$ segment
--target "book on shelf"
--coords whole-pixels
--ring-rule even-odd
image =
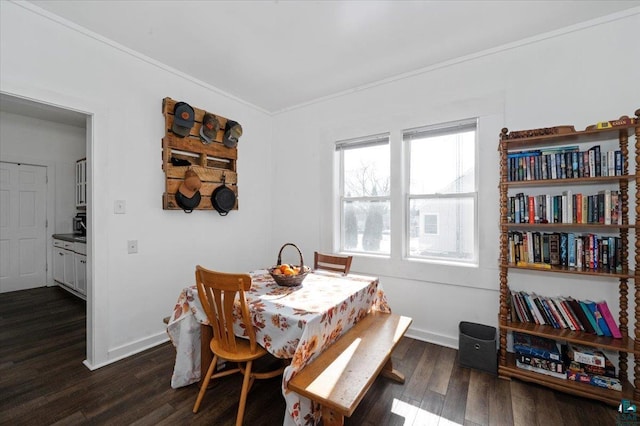
[[[560,350],[556,341],[548,338],[516,332],[513,333],[514,343],[513,349],[516,353],[533,356],[554,361],[559,361],[562,359]]]
[[[566,365],[566,370],[571,371],[595,375],[599,375],[608,377],[617,378],[616,370],[615,367],[607,357],[606,361],[606,365],[604,367],[600,367],[589,364],[584,363],[580,363],[576,361],[569,361]]]
[[[615,367],[608,357],[602,352],[601,352],[604,358],[604,365],[600,366],[595,365],[573,360],[567,344],[563,344],[561,350],[563,359],[563,363],[566,369],[571,371],[590,374],[594,375],[598,375],[616,378],[618,377]]]
[[[516,359],[516,367],[522,369],[554,377],[561,379],[567,379],[567,373],[560,373],[541,368],[536,367],[528,364],[523,363]]]
[[[604,335],[597,323],[596,320],[591,311],[584,301],[579,301],[580,306],[585,316],[597,335],[599,336],[603,336]]]
[[[576,320],[573,319],[571,315],[567,309],[562,303],[563,301],[558,297],[554,298],[551,298],[552,303],[555,305],[556,309],[560,314],[563,318],[568,327],[573,331],[579,331],[580,329],[579,325],[577,324]]]
[[[596,176],[594,177],[602,176],[601,171],[601,150],[600,145],[596,145],[589,149],[591,157],[591,153],[593,153],[593,171],[594,173],[590,176]],[[591,162],[591,158],[590,158],[590,162]]]
[[[535,294],[532,295],[527,293],[523,292],[523,296],[529,307],[531,312],[532,312],[537,324],[543,325],[547,324],[545,317],[539,309],[535,299]]]
[[[595,302],[589,300],[585,300],[584,303],[588,307],[594,318],[598,326],[602,332],[605,337],[612,337],[612,334],[609,328],[600,311],[599,311]]]
[[[512,306],[512,314],[514,310],[516,315],[516,316],[519,321],[524,323],[527,322],[535,322],[532,316],[527,307],[525,307],[525,303],[522,299],[522,296],[517,292],[511,290]]]
[[[622,391],[622,384],[620,380],[616,378],[609,377],[596,375],[591,375],[587,373],[582,373],[568,370],[566,373],[566,378],[569,380],[589,384],[593,386],[616,391]]]
[[[551,298],[547,297],[540,297],[543,304],[548,311],[557,326],[556,328],[562,329],[566,328],[570,328],[561,314],[557,309]]]
[[[549,235],[550,265],[560,265],[560,237],[558,233],[553,233]]]
[[[565,373],[566,369],[565,365],[563,361],[555,361],[533,356],[525,354],[516,353],[516,360],[522,364],[526,364],[534,367],[558,373]]]
[[[599,367],[605,367],[607,358],[603,351],[594,348],[568,342],[566,350],[566,356],[569,360],[592,365]]]
[[[578,318],[583,329],[586,333],[595,334],[595,329],[591,325],[582,308],[579,301],[567,296],[566,300],[576,318]]]
[[[617,324],[610,311],[605,300],[600,302],[596,303],[598,310],[601,314],[608,326],[610,331],[611,331],[612,337],[620,339],[622,335]]]

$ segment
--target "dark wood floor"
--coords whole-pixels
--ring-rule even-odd
[[[81,364],[85,356],[85,303],[56,287],[0,294],[0,424],[22,425],[79,424],[108,425],[168,425],[199,424],[230,425],[234,423],[241,382],[238,374],[221,379],[206,395],[199,413],[194,415],[191,410],[199,388],[193,385],[175,390],[169,386],[175,354],[173,346],[167,343],[92,372]],[[516,381],[506,381],[482,372],[460,367],[455,359],[458,351],[404,337],[393,356],[394,366],[407,375],[403,386],[379,377],[352,417],[345,422],[350,425],[554,425],[616,425],[617,410],[613,407]],[[283,420],[284,402],[280,392],[280,379],[257,381],[250,393],[245,418],[245,425],[281,425]]]

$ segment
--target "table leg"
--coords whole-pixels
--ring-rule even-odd
[[[335,412],[335,411],[328,407],[322,406],[321,411],[322,409],[322,422],[324,426],[344,426],[344,416],[340,414]]]
[[[211,352],[210,345],[211,338],[213,337],[213,328],[209,325],[200,324],[201,338],[201,382],[202,382],[211,362],[213,358],[213,353]]]
[[[396,371],[393,367],[391,358],[389,358],[383,367],[381,373],[383,376],[395,381],[403,384],[405,382],[405,378],[403,374],[397,370]]]

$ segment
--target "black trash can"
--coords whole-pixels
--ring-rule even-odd
[[[473,368],[497,375],[497,353],[496,328],[490,326],[463,321],[459,323],[459,364],[464,367]]]

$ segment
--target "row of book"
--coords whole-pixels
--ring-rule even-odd
[[[558,342],[543,337],[514,332],[514,343],[513,347],[516,358],[516,366],[522,369],[558,378],[586,383],[597,387],[619,391],[622,391],[622,384],[617,375],[615,367],[603,351],[571,343],[563,344],[559,346]]]
[[[564,266],[581,270],[591,270],[609,273],[622,273],[626,267],[622,258],[622,241],[620,237],[605,236],[594,234],[567,233],[563,232],[544,233],[532,231],[509,231],[507,235],[507,257],[510,263],[515,264],[521,263],[554,266]]]
[[[511,291],[511,321],[525,323],[534,323],[540,325],[548,325],[558,329],[566,329],[620,339],[622,335],[617,324],[610,311],[606,301],[596,302],[588,300],[576,300],[570,297],[549,297],[539,296],[534,293]]]
[[[544,194],[536,195],[530,195],[519,193],[509,197],[507,208],[507,222],[512,223],[560,223],[622,225],[622,199],[618,190],[600,190],[595,194],[585,194],[579,193],[573,194],[571,190],[564,191],[559,195]]]
[[[622,176],[623,156],[620,150],[602,151],[599,144],[584,151],[580,151],[578,146],[570,146],[521,151],[512,151],[507,154],[507,181],[523,181],[557,179],[567,179],[587,177],[614,176]]]

